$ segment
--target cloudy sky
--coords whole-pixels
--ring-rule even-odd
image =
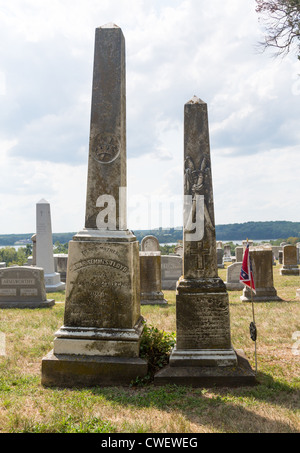
[[[262,38],[262,27],[255,13],[255,0],[95,0],[0,0],[0,234],[35,232],[35,204],[43,197],[51,204],[52,232],[79,231],[84,224],[95,28],[112,21],[122,28],[126,43],[127,111],[127,129],[128,227],[133,230],[160,227],[178,226],[182,224],[183,170],[183,107],[195,94],[208,104],[216,224],[252,221],[281,220],[300,221],[299,203],[300,147],[300,65],[295,55],[274,59],[271,53],[260,53],[256,45]]]

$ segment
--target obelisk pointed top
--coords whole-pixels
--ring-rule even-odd
[[[205,102],[195,95],[185,104],[205,104]]]
[[[110,22],[108,23],[103,25],[97,28],[103,29],[101,28],[120,28],[120,27],[112,22]]]
[[[42,199],[36,204],[49,204],[49,202],[47,200],[43,199]]]

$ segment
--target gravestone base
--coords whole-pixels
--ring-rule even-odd
[[[176,346],[170,356],[170,367],[188,367],[192,366],[199,367],[213,366],[218,367],[236,366],[237,362],[237,358],[231,343],[229,312],[228,295],[224,282],[218,277],[216,278],[182,279],[178,281],[176,297],[176,304],[177,326],[176,330],[177,336]]]
[[[235,350],[237,361],[236,365],[223,367],[217,366],[183,366],[177,367],[169,365],[157,373],[154,378],[154,385],[158,386],[171,385],[198,387],[227,387],[250,386],[256,385],[257,383],[255,374],[250,365],[242,350]]]
[[[280,270],[280,275],[288,275],[299,276],[299,267],[296,265],[283,265],[281,269]]]
[[[48,300],[37,302],[39,301],[29,301],[31,300],[14,302],[8,301],[0,301],[0,309],[14,308],[18,308],[23,309],[28,308],[32,309],[37,308],[47,308],[55,305],[55,300],[53,299],[48,299]]]
[[[53,272],[55,273],[50,274],[46,274],[44,275],[45,281],[45,288],[47,293],[56,292],[62,291],[65,290],[65,283],[61,282],[59,273]]]
[[[236,282],[225,282],[226,286],[226,289],[229,291],[239,291],[243,290],[244,286],[242,283]]]
[[[109,385],[126,385],[138,377],[144,377],[147,372],[147,362],[139,358],[139,347],[144,324],[140,311],[139,260],[138,242],[130,231],[104,231],[84,229],[69,242],[68,264],[64,324],[55,334],[53,351],[42,359],[42,381],[43,385],[72,386]]]
[[[141,315],[135,326],[131,329],[113,328],[115,329],[101,328],[68,327],[62,326],[55,334],[54,345],[53,354],[93,355],[121,357],[139,357],[139,351],[140,341],[143,330],[143,318]]]
[[[235,353],[233,349],[229,349],[227,350],[223,349],[219,350],[215,349],[184,350],[177,350],[175,346],[172,352],[170,359],[170,366],[173,367],[222,367],[235,366],[237,362],[237,358]]]
[[[141,305],[164,305],[168,304],[167,300],[164,299],[164,294],[161,292],[151,292],[145,293],[147,292],[142,292],[141,295]]]
[[[75,387],[110,386],[119,386],[128,385],[139,376],[144,377],[147,373],[147,362],[139,358],[131,357],[112,357],[62,354],[55,354],[52,350],[42,359],[42,385],[46,387],[67,387],[71,388]]]
[[[249,290],[246,286],[243,291],[243,295],[239,299],[243,302],[255,302],[281,301],[282,300],[277,294],[277,292],[275,288],[256,288],[256,294],[253,293],[251,297],[251,290]]]

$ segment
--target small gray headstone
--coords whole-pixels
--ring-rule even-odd
[[[286,245],[284,246],[283,247],[283,265],[281,269],[280,270],[280,274],[283,275],[299,275],[299,267],[297,263],[297,250],[296,246],[292,245]]]
[[[182,275],[183,271],[183,261],[181,256],[161,255],[161,270],[162,290],[175,290],[177,282]]]
[[[159,243],[158,239],[155,236],[149,235],[145,237],[144,237],[141,242],[141,251],[145,252],[149,252],[160,251]]]
[[[243,290],[244,286],[240,281],[241,266],[241,262],[237,262],[228,266],[227,271],[227,281],[225,282],[227,290],[235,291],[242,290]]]
[[[0,308],[39,308],[53,306],[55,303],[54,299],[48,300],[46,294],[43,269],[35,267],[19,266],[14,266],[3,269],[0,269]]]

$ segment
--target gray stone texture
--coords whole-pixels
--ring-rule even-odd
[[[140,252],[140,279],[141,301],[141,305],[164,305],[168,302],[164,299],[164,295],[162,291],[161,274],[161,252]]]
[[[227,290],[234,291],[244,290],[244,286],[240,281],[240,276],[242,263],[241,262],[237,262],[228,266],[226,272],[226,281],[225,283]]]
[[[172,383],[197,386],[201,386],[206,381],[219,385],[225,382],[227,374],[238,373],[239,363],[231,342],[229,307],[228,294],[224,283],[218,276],[213,197],[208,122],[207,105],[198,98],[194,97],[185,105],[184,126],[184,150],[185,172],[184,196],[192,196],[192,201],[197,200],[196,195],[202,196],[204,200],[204,207],[198,214],[202,215],[203,235],[192,241],[190,228],[191,223],[184,223],[184,263],[183,276],[177,284],[176,301],[176,345],[171,354],[168,368],[158,373],[155,378],[155,384]],[[253,379],[253,372],[244,372],[249,378]],[[190,214],[192,218],[194,205],[192,202]],[[189,217],[185,211],[185,220]]]
[[[222,248],[217,248],[217,264],[218,268],[222,268],[223,270],[224,266],[223,259],[224,252]]]
[[[141,242],[141,251],[146,252],[159,252],[160,250],[160,248],[158,239],[155,236],[149,235],[143,238]]]
[[[55,302],[54,299],[47,300],[44,278],[44,270],[40,268],[27,266],[14,266],[6,268],[0,269],[0,308],[41,308],[54,306]]]
[[[72,238],[69,244],[64,324],[55,335],[54,348],[42,361],[42,385],[86,386],[93,385],[126,385],[139,376],[143,377],[147,372],[147,362],[139,358],[139,348],[143,327],[143,319],[140,313],[140,281],[139,244],[132,232],[126,226],[126,141],[125,42],[124,37],[120,28],[112,23],[96,29],[90,138],[85,224],[85,228]],[[110,221],[106,224],[106,211]]]
[[[237,263],[241,263],[243,261],[243,257],[244,249],[243,247],[236,247],[235,249],[235,253],[236,261]]]
[[[46,200],[42,199],[36,205],[36,266],[44,269],[45,286],[47,292],[57,292],[65,290],[65,284],[60,279],[60,275],[56,272],[54,267],[53,246],[50,205]]]
[[[232,261],[231,254],[231,250],[230,245],[224,245],[224,251],[223,260],[224,264],[226,262],[230,262]]]
[[[59,273],[60,274],[60,278],[62,282],[66,282],[67,274],[68,254],[54,254],[54,262],[55,272]]]
[[[89,154],[86,206],[85,228],[96,229],[99,212],[97,201],[101,195],[112,195],[116,204],[116,229],[126,229],[126,206],[120,198],[119,188],[126,187],[126,95],[125,40],[121,29],[113,24],[108,24],[108,26],[97,28],[95,34],[95,45],[90,133]]]
[[[175,290],[178,281],[183,273],[183,259],[181,256],[163,255],[161,257],[161,272],[162,290]]]
[[[297,250],[296,246],[292,245],[284,245],[283,248],[283,264],[281,269],[280,270],[280,274],[283,275],[299,275],[299,267],[297,263]]]

